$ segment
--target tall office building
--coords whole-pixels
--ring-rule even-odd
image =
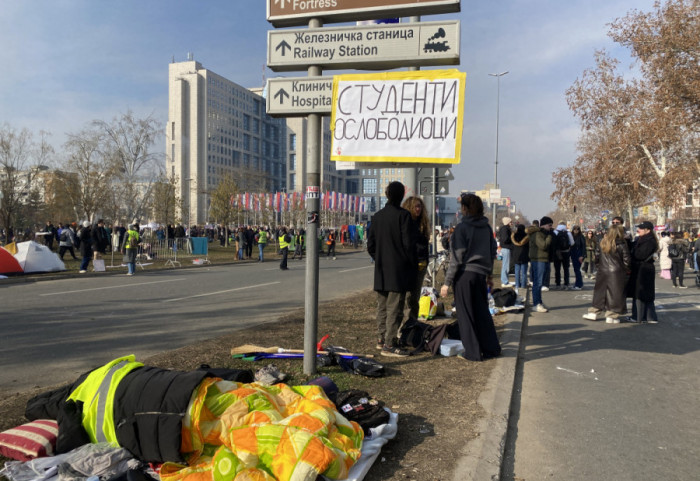
[[[176,175],[178,195],[184,200],[181,216],[185,223],[202,225],[211,220],[208,215],[210,201],[209,192],[214,189],[225,175],[234,174],[240,181],[239,188],[244,191],[257,192],[285,191],[287,187],[287,152],[288,134],[285,121],[267,116],[265,112],[265,100],[259,95],[203,67],[190,57],[188,61],[169,64],[169,106],[166,133],[166,161],[167,173]]]
[[[210,200],[208,194],[226,174],[237,174],[241,181],[240,190],[252,192],[305,192],[306,186],[307,121],[306,117],[278,119],[267,116],[263,87],[247,89],[205,68],[191,58],[184,62],[171,63],[169,67],[169,110],[166,136],[167,172],[176,176],[178,195],[184,200],[181,218],[189,225],[206,223],[215,219],[209,219],[208,214]],[[330,135],[328,118],[324,118],[321,151],[322,159],[321,190],[360,195],[359,171],[338,171],[330,160]]]

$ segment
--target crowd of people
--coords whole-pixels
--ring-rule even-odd
[[[634,234],[625,230],[623,217],[614,217],[607,231],[589,230],[584,234],[580,226],[575,225],[569,230],[564,220],[555,225],[550,217],[546,216],[527,227],[521,224],[513,227],[511,218],[504,218],[496,236],[499,242],[502,261],[501,286],[512,287],[517,291],[531,284],[533,308],[536,312],[544,313],[548,311],[541,294],[550,290],[582,290],[584,277],[595,281],[592,306],[583,317],[589,320],[604,320],[608,323],[630,322],[655,323],[659,321],[654,308],[656,271],[655,262],[659,261],[660,277],[671,280],[674,288],[685,289],[684,274],[687,263],[694,272],[698,273],[698,254],[700,250],[700,234],[694,240],[689,232],[661,232],[658,238],[653,223],[646,221],[636,225]],[[627,316],[627,298],[632,298],[632,316]],[[515,270],[515,282],[509,282],[509,271]],[[550,283],[554,270],[554,284]],[[573,268],[573,285],[570,277]]]

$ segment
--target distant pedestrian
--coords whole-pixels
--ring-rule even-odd
[[[513,232],[511,227],[512,225],[512,221],[510,217],[505,217],[501,220],[503,224],[498,231],[497,238],[499,243],[502,262],[500,278],[502,287],[509,286],[509,276],[511,261],[511,252],[513,248],[513,244],[511,238]]]
[[[595,234],[592,230],[588,230],[586,234],[585,243],[585,258],[582,270],[586,272],[586,276],[589,280],[595,278],[595,266],[596,254],[598,247],[598,241]]]
[[[460,357],[473,361],[480,361],[501,355],[501,348],[488,305],[488,289],[494,287],[491,275],[497,252],[497,247],[491,227],[484,213],[483,203],[480,197],[473,194],[461,195],[462,220],[456,227],[450,243],[450,263],[440,295],[445,298],[451,285],[453,289],[457,313],[457,318],[461,341],[466,351]]]
[[[334,261],[336,258],[336,240],[337,236],[334,229],[330,229],[327,235],[326,239],[326,243],[328,247],[328,251],[327,256],[329,259],[332,255]]]
[[[268,234],[264,227],[261,227],[257,235],[257,242],[259,253],[259,257],[258,262],[264,262],[264,250],[268,242]]]
[[[124,256],[124,261],[127,265],[128,270],[127,275],[132,277],[135,273],[135,265],[138,254],[138,247],[140,243],[139,224],[131,224],[128,229],[124,238],[124,242],[121,247],[121,251]]]
[[[554,236],[550,235],[553,227],[553,220],[547,216],[543,216],[539,223],[540,228],[530,235],[530,248],[529,252],[534,279],[532,293],[532,298],[535,312],[544,313],[549,312],[542,300],[543,281],[545,276],[546,268],[549,263],[551,248],[551,244]]]
[[[407,210],[399,207],[406,191],[404,185],[394,180],[387,186],[385,193],[387,200],[385,207],[378,211],[372,218],[367,241],[368,252],[374,262],[374,289],[377,293],[377,325],[378,339],[377,346],[383,356],[404,357],[410,355],[407,351],[400,349],[397,337],[399,328],[402,322],[405,297],[415,280],[417,268],[416,243],[411,215]]]
[[[278,237],[279,248],[281,256],[280,267],[281,270],[288,270],[288,265],[287,267],[288,259],[289,247],[292,242],[292,238],[288,231],[286,227],[282,227],[279,232]]]
[[[106,250],[109,245],[109,236],[106,231],[103,219],[99,219],[96,225],[92,227],[91,233],[92,243],[94,254],[95,259],[99,258],[100,255],[106,255]]]
[[[305,237],[305,232],[303,229],[299,229],[294,236],[294,252],[293,259],[302,260],[303,256]]]
[[[583,317],[589,320],[597,320],[600,316],[604,316],[606,323],[619,323],[620,316],[626,314],[626,287],[629,279],[631,268],[631,256],[625,238],[624,228],[620,225],[610,226],[600,245],[600,252],[598,258],[596,280],[593,295],[592,306]]]
[[[571,233],[573,240],[570,253],[571,261],[574,273],[575,280],[573,290],[581,290],[583,287],[582,265],[586,255],[586,240],[581,230],[580,226],[576,225],[572,227]]]
[[[677,287],[683,289],[688,288],[684,284],[684,272],[686,260],[687,259],[690,248],[689,242],[684,238],[682,232],[675,232],[673,236],[673,241],[668,247],[668,253],[671,260],[671,278],[674,288]]]
[[[554,257],[555,281],[557,289],[569,290],[571,255],[571,248],[573,244],[573,235],[568,231],[567,226],[565,221],[560,221],[555,230],[554,248]],[[563,274],[563,286],[562,283],[562,272]]]
[[[636,226],[637,238],[633,243],[631,252],[632,262],[632,271],[628,285],[627,296],[633,299],[633,307],[632,318],[640,323],[657,323],[658,319],[654,304],[655,296],[655,268],[654,263],[658,248],[658,242],[654,233],[654,227],[651,222],[645,221]]]
[[[69,226],[65,226],[61,231],[59,238],[59,257],[63,260],[64,255],[67,250],[70,253],[74,261],[78,259],[75,254],[74,247],[77,242],[75,228],[76,224],[73,223]]]
[[[515,266],[515,288],[516,294],[522,294],[519,290],[527,288],[527,277],[528,265],[530,260],[529,255],[529,242],[530,238],[524,224],[518,224],[511,238],[513,244],[512,255]]]
[[[77,237],[79,244],[79,248],[82,258],[79,273],[86,273],[92,256],[92,247],[91,224],[87,220],[83,222],[82,227],[77,233]]]

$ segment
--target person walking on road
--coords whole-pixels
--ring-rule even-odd
[[[138,245],[140,244],[139,225],[137,224],[131,224],[128,229],[124,237],[124,242],[121,247],[121,251],[124,257],[124,261],[127,265],[128,270],[127,275],[132,277],[135,273],[135,265],[138,253]]]
[[[414,283],[417,273],[416,241],[414,227],[411,214],[400,206],[405,193],[405,186],[399,182],[395,181],[389,184],[385,191],[388,203],[372,217],[367,242],[367,250],[374,263],[374,289],[377,293],[377,323],[378,339],[377,348],[381,350],[381,355],[395,357],[405,357],[409,355],[407,351],[400,349],[397,337],[399,328],[402,322],[406,293]]]
[[[655,296],[655,269],[654,262],[659,249],[657,240],[653,230],[654,226],[651,222],[645,221],[636,226],[637,238],[633,243],[631,252],[632,262],[632,270],[627,290],[627,296],[632,298],[632,317],[634,321],[641,323],[657,323],[658,319],[654,304]]]
[[[489,309],[488,296],[488,289],[494,286],[491,276],[494,260],[497,254],[497,247],[489,221],[484,215],[483,203],[480,197],[473,194],[466,194],[461,197],[462,221],[456,226],[450,247],[450,264],[440,293],[442,297],[446,297],[450,286],[453,286],[460,337],[466,352],[459,355],[465,360],[480,361],[501,355],[501,348]]]
[[[430,228],[424,203],[420,197],[413,196],[406,199],[402,205],[411,215],[414,225],[414,233],[416,236],[416,252],[418,264],[417,274],[413,284],[407,294],[406,299],[406,305],[408,309],[408,313],[407,320],[417,320],[419,308],[419,301],[428,263],[429,252]]]
[[[289,270],[287,265],[288,259],[289,247],[292,242],[292,237],[288,232],[286,227],[282,227],[279,232],[278,237],[279,249],[282,257],[280,263],[280,270]]]
[[[574,242],[572,234],[568,231],[567,226],[565,221],[561,221],[555,229],[554,248],[554,255],[553,260],[554,264],[556,289],[560,289],[569,290],[570,273],[571,249]],[[562,270],[563,272],[563,286],[562,283]]]
[[[619,323],[621,315],[626,314],[626,295],[625,291],[631,270],[631,256],[625,240],[624,228],[620,225],[610,227],[600,245],[600,253],[598,257],[597,274],[593,295],[592,307],[588,309],[588,313],[584,314],[583,318],[590,320],[598,320],[600,315],[604,315],[606,323]]]
[[[330,229],[326,239],[326,243],[328,247],[328,252],[327,256],[329,259],[332,255],[334,261],[336,258],[336,233],[334,229]]]
[[[539,228],[527,229],[530,236],[530,247],[529,252],[534,280],[533,279],[532,300],[535,312],[544,313],[549,312],[542,300],[542,290],[544,277],[545,277],[550,258],[551,244],[554,237],[550,235],[553,227],[553,221],[549,216],[544,216],[540,221]]]

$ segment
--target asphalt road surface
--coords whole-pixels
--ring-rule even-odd
[[[581,319],[591,302],[593,282],[587,282],[584,291],[552,291],[543,293],[544,304],[551,308],[549,313],[530,315],[524,328],[520,373],[516,380],[502,480],[590,480],[643,481],[700,479],[700,414],[700,290],[694,286],[694,275],[686,270],[686,290],[674,289],[669,281],[656,278],[656,304],[659,324],[609,324]]]
[[[277,262],[226,265],[163,271],[139,271],[132,277],[121,275],[94,275],[36,282],[0,285],[0,328],[2,332],[0,355],[0,394],[6,394],[37,386],[43,387],[74,380],[79,374],[119,356],[134,353],[137,359],[251,326],[276,320],[279,316],[304,307],[306,260],[289,261],[290,270],[281,272]],[[373,266],[366,253],[340,254],[335,261],[321,257],[320,265],[319,302],[343,297],[372,287]]]

